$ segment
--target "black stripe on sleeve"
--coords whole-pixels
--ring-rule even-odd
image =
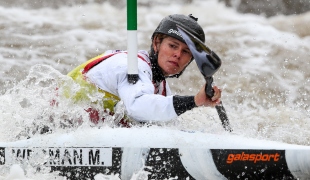
[[[174,96],[173,97],[173,104],[175,111],[177,115],[180,115],[189,110],[194,109],[192,108],[197,107],[194,100],[194,96],[180,96],[176,95]]]

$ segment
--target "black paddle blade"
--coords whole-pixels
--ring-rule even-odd
[[[191,33],[182,27],[178,25],[176,25],[178,29],[186,43],[190,50],[195,60],[200,71],[204,76],[205,77],[210,77],[219,69],[221,65],[221,61],[219,57],[212,51],[199,39]]]
[[[214,93],[212,85],[213,79],[212,75],[213,76],[221,66],[221,59],[212,51],[199,39],[191,33],[182,27],[178,25],[176,25],[184,40],[192,53],[198,67],[200,71],[204,77],[206,81],[206,86],[205,90],[206,94],[209,98],[213,97]],[[221,104],[216,106],[216,109],[223,126],[226,131],[232,132],[232,129],[230,125],[229,120],[227,116],[226,111],[223,106],[221,101]]]

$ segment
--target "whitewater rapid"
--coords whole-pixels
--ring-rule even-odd
[[[206,44],[219,55],[223,62],[222,66],[213,79],[215,84],[223,89],[223,95],[222,99],[235,135],[265,140],[269,140],[285,143],[310,146],[310,111],[309,107],[310,81],[309,60],[310,54],[310,13],[287,16],[280,15],[270,18],[249,14],[240,14],[233,10],[214,0],[204,1],[197,1],[187,4],[180,4],[144,6],[138,7],[138,43],[139,49],[149,50],[151,36],[161,19],[167,15],[176,13],[187,14],[191,13],[196,17],[206,33]],[[90,3],[70,6],[63,6],[57,9],[48,8],[30,9],[24,9],[20,7],[0,7],[0,63],[0,84],[1,90],[0,103],[0,142],[11,142],[28,138],[42,136],[35,130],[49,124],[55,133],[68,133],[94,126],[89,122],[83,106],[78,106],[69,100],[55,96],[55,88],[64,82],[72,83],[66,75],[71,69],[90,58],[100,54],[109,49],[126,49],[126,7],[116,7],[108,3]],[[222,127],[215,109],[211,108],[197,108],[168,123],[157,125],[172,129],[197,131],[207,133],[231,136]],[[170,86],[174,94],[190,95],[195,94],[203,84],[204,80],[194,62],[179,79],[169,79]],[[44,175],[30,172],[22,178],[37,179]],[[112,124],[108,122],[92,128],[111,128]],[[61,103],[56,107],[49,104],[55,97]],[[44,174],[47,179],[60,178],[55,175]],[[0,178],[7,178],[9,173],[1,173]],[[68,121],[80,119],[72,125]]]

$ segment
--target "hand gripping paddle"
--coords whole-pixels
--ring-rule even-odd
[[[219,57],[210,49],[199,39],[190,32],[182,27],[178,25],[176,25],[178,29],[190,50],[193,55],[193,56],[200,71],[204,77],[206,81],[205,93],[209,98],[213,97],[214,93],[214,91],[212,87],[213,79],[213,74],[219,69],[221,65],[221,61]],[[219,106],[217,104],[216,109],[223,126],[226,131],[228,131],[232,132],[232,129],[230,125],[229,120],[227,116],[226,111],[223,106],[221,101]]]

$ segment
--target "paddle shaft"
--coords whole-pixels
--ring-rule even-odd
[[[221,100],[220,105],[215,106],[216,109],[220,119],[222,123],[223,128],[227,131],[232,132],[232,129],[229,122],[226,111]],[[210,77],[205,77],[206,83],[205,92],[208,97],[211,98],[214,96],[214,91],[212,85],[213,81],[213,77],[212,76]]]

